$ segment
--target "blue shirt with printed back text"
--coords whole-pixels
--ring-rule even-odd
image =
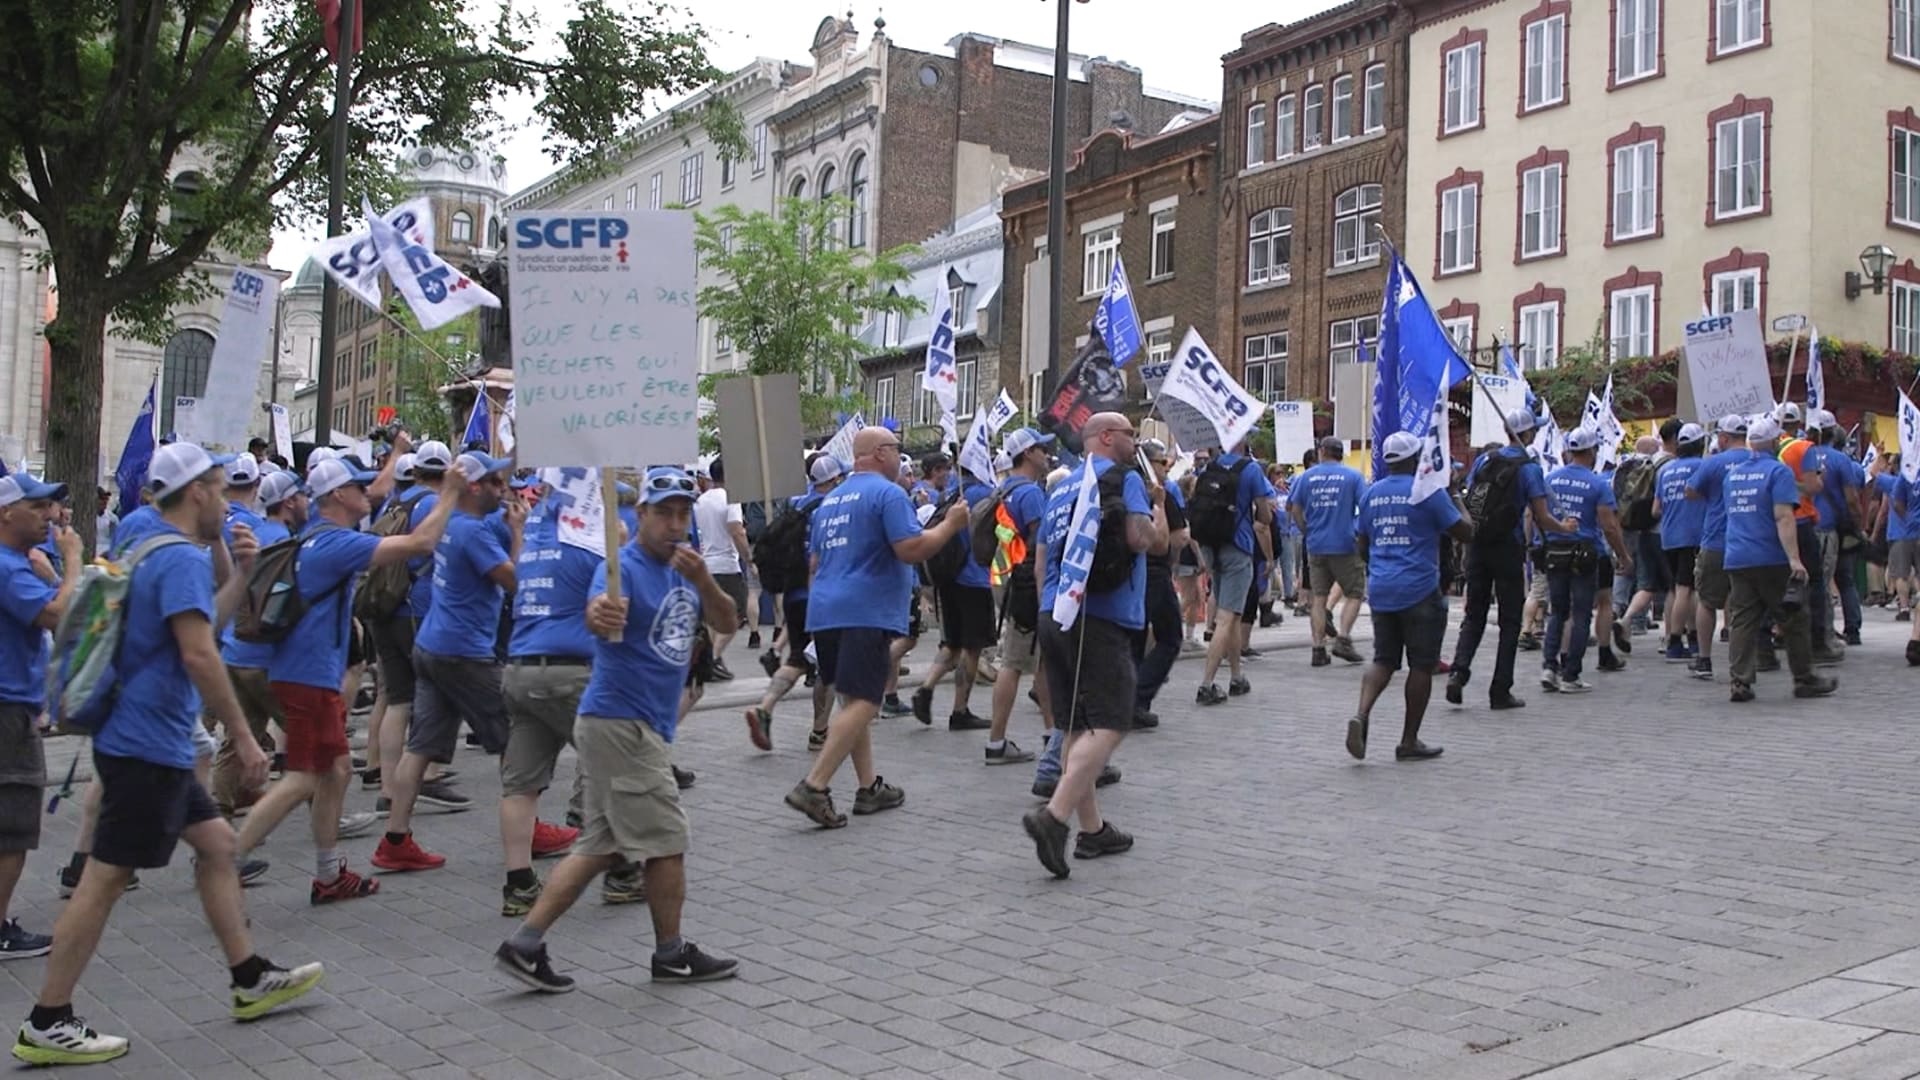
[[[1724,479],[1727,511],[1724,566],[1728,570],[1789,565],[1790,559],[1779,538],[1775,517],[1776,506],[1797,506],[1799,497],[1792,469],[1770,455],[1750,453],[1747,458],[1728,467]]]
[[[643,721],[666,742],[673,742],[677,729],[679,705],[702,616],[701,600],[695,588],[668,563],[655,559],[634,541],[620,550],[620,587],[630,606],[621,642],[616,643],[596,638],[591,677],[579,705],[580,715]],[[606,566],[600,563],[589,586],[589,595],[598,595],[607,589]]]
[[[44,706],[46,697],[47,636],[35,621],[58,594],[58,586],[44,581],[34,571],[27,555],[9,546],[0,545],[0,702],[23,704],[38,708]]]
[[[1039,538],[1048,548],[1041,593],[1041,611],[1048,614],[1052,610],[1060,578],[1061,561],[1065,553],[1083,470],[1091,463],[1096,481],[1115,465],[1110,459],[1093,456],[1061,480],[1050,492]],[[1145,624],[1145,592],[1146,570],[1144,553],[1135,553],[1132,558],[1132,570],[1127,585],[1107,593],[1087,591],[1082,612],[1128,629],[1142,629]],[[1137,472],[1129,472],[1122,487],[1122,496],[1128,514],[1152,516],[1152,507],[1144,482]]]
[[[810,632],[861,627],[879,629],[903,636],[907,633],[910,599],[915,580],[913,569],[895,556],[892,545],[922,533],[911,499],[897,484],[871,472],[856,472],[824,498],[809,522],[809,551],[818,561],[810,587],[806,630]]]
[[[1389,612],[1408,610],[1434,594],[1439,588],[1439,537],[1462,519],[1459,510],[1443,491],[1416,502],[1410,501],[1414,476],[1405,474],[1390,474],[1370,485],[1363,497],[1355,532],[1368,540],[1367,597],[1374,611]]]
[[[381,537],[328,524],[311,524],[305,533],[295,565],[295,579],[310,608],[290,634],[276,645],[268,669],[270,681],[285,682],[339,692],[347,666],[352,603],[356,576],[368,568]]]
[[[1556,470],[1546,478],[1550,508],[1555,516],[1563,520],[1569,517],[1577,517],[1579,524],[1570,539],[1600,546],[1603,540],[1597,512],[1599,507],[1616,507],[1616,501],[1610,483],[1588,468],[1578,465],[1566,465]]]
[[[275,543],[288,538],[288,530],[279,522],[266,519],[238,503],[230,503],[223,528],[223,538],[230,547],[233,541],[233,529],[236,524],[245,524],[252,530],[261,551]],[[220,633],[222,659],[229,667],[265,669],[270,663],[274,647],[270,644],[241,642],[235,636],[231,622]]]
[[[1525,447],[1508,445],[1493,452],[1501,457],[1523,461],[1515,478],[1514,490],[1520,516],[1514,530],[1515,543],[1524,543],[1526,513],[1531,509],[1533,499],[1547,497],[1545,477],[1542,469]],[[1463,490],[1470,490],[1480,469],[1486,464],[1489,455],[1483,454],[1475,459],[1463,480]]]
[[[1690,480],[1705,466],[1706,458],[1675,458],[1662,467],[1656,478],[1656,491],[1661,507],[1659,529],[1663,551],[1701,546],[1708,507],[1704,501],[1686,498],[1686,493]]]
[[[150,552],[134,571],[125,605],[117,664],[121,682],[112,710],[94,739],[95,752],[114,757],[132,758],[171,768],[192,769],[195,762],[193,727],[200,724],[201,698],[186,672],[171,620],[179,615],[198,614],[212,624],[215,610],[211,554],[192,542],[167,545]],[[178,531],[163,522],[152,534]]]
[[[1306,470],[1294,486],[1295,498],[1301,507],[1306,521],[1305,534],[1309,556],[1354,554],[1354,522],[1365,483],[1358,471],[1337,462],[1322,462]]]
[[[486,660],[494,657],[504,590],[487,575],[495,568],[511,560],[498,531],[487,519],[456,510],[435,550],[433,568],[433,604],[416,636],[417,648],[440,656]]]
[[[559,520],[550,502],[544,501],[530,512],[524,526],[522,549],[516,566],[517,588],[513,601],[513,620],[508,652],[511,657],[562,657],[588,660],[593,655],[595,639],[586,626],[584,616],[594,575],[604,560],[590,551],[559,541]]]
[[[1705,550],[1724,551],[1726,524],[1725,473],[1730,466],[1747,458],[1751,452],[1742,446],[1735,446],[1707,456],[1699,468],[1686,482],[1686,492],[1699,495],[1699,500],[1705,508],[1700,545]]]

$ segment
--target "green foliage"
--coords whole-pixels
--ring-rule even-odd
[[[440,387],[459,380],[478,332],[478,316],[471,313],[437,330],[422,332],[416,318],[404,302],[393,300],[388,304],[388,312],[411,333],[383,337],[382,364],[391,359],[395,367],[396,398],[383,404],[395,406],[397,421],[411,433],[416,443],[432,437],[454,445],[457,423],[447,399],[440,393]]]
[[[1610,375],[1613,379],[1615,410],[1623,418],[1651,416],[1657,401],[1671,402],[1671,394],[1663,390],[1677,383],[1678,355],[1675,351],[1659,358],[1645,357],[1610,363],[1603,324],[1598,320],[1591,335],[1587,340],[1564,347],[1552,368],[1528,372],[1528,382],[1536,394],[1549,405],[1556,420],[1566,427],[1578,422],[1589,391],[1600,395]]]

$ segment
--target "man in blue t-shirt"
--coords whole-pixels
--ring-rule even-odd
[[[1546,478],[1551,514],[1559,519],[1577,521],[1572,533],[1547,541],[1546,555],[1550,609],[1543,652],[1542,688],[1548,692],[1587,693],[1593,688],[1581,678],[1584,655],[1589,640],[1596,598],[1606,601],[1600,587],[1611,582],[1615,566],[1622,573],[1632,573],[1633,560],[1618,521],[1612,484],[1592,471],[1601,437],[1592,428],[1580,427],[1566,435],[1566,463]],[[1600,553],[1603,542],[1610,545],[1614,555],[1612,566]]]
[[[1706,457],[1685,484],[1685,498],[1704,507],[1699,547],[1695,557],[1694,625],[1699,651],[1687,670],[1692,677],[1709,681],[1713,678],[1712,655],[1718,612],[1726,609],[1731,585],[1724,566],[1726,507],[1724,496],[1724,478],[1727,467],[1749,455],[1745,443],[1749,420],[1742,414],[1729,414],[1716,422],[1716,451]]]
[[[947,727],[953,732],[990,729],[990,721],[970,712],[970,697],[977,676],[981,653],[996,642],[995,606],[987,569],[973,558],[970,528],[959,533],[961,560],[957,574],[950,580],[934,580],[934,596],[941,623],[940,649],[909,702],[915,716],[924,726],[933,724],[933,701],[937,684],[951,670],[955,678],[955,696]],[[983,506],[993,493],[989,483],[962,469],[957,488],[962,501],[971,506]],[[942,490],[935,503],[953,494],[953,490]]]
[[[1200,705],[1216,705],[1251,691],[1250,682],[1242,675],[1243,617],[1251,598],[1258,596],[1261,565],[1272,563],[1271,532],[1256,533],[1255,524],[1271,524],[1275,494],[1259,463],[1243,453],[1244,445],[1220,454],[1201,475],[1219,468],[1234,477],[1233,532],[1227,541],[1202,545],[1201,556],[1210,576],[1214,606],[1213,630],[1195,699]],[[1214,682],[1223,660],[1229,665],[1229,688],[1223,692]]]
[[[1688,644],[1694,633],[1693,595],[1696,582],[1697,556],[1704,526],[1706,509],[1703,502],[1686,498],[1687,484],[1703,465],[1707,434],[1701,425],[1690,423],[1681,425],[1675,440],[1675,457],[1661,465],[1654,481],[1654,500],[1652,511],[1657,524],[1657,537],[1673,589],[1664,613],[1665,657],[1669,662],[1689,662],[1697,657],[1698,643]]]
[[[596,875],[625,863],[644,864],[645,892],[655,931],[650,977],[659,984],[711,981],[735,976],[738,962],[709,955],[680,935],[688,828],[672,769],[669,745],[676,733],[679,702],[702,620],[712,632],[738,625],[739,615],[698,551],[687,542],[695,494],[694,479],[678,468],[650,468],[644,478],[639,531],[619,552],[619,596],[611,595],[605,566],[595,572],[585,622],[597,639],[591,673],[572,732],[586,776],[583,831],[572,852],[557,867],[520,927],[495,951],[497,969],[536,990],[555,994],[573,989],[574,979],[553,971],[543,938]]]
[[[1877,472],[1872,482],[1879,495],[1875,526],[1875,537],[1884,540],[1887,550],[1886,574],[1887,590],[1894,596],[1897,622],[1911,622],[1914,591],[1916,541],[1911,526],[1910,507],[1905,505],[1901,492],[1904,479],[1901,472],[1901,456],[1897,451],[1881,455],[1875,464]]]
[[[757,705],[746,710],[745,716],[752,745],[764,751],[772,750],[772,709],[795,685],[812,672],[813,666],[806,653],[813,637],[806,630],[809,591],[806,583],[787,590],[782,596],[787,658],[771,675],[768,687]],[[844,474],[839,462],[829,454],[819,453],[808,464],[811,491],[791,498],[786,512],[810,516],[841,482]],[[809,750],[824,747],[832,696],[827,682],[816,675],[812,689],[812,727],[809,737]],[[800,557],[804,559],[805,536],[801,537]]]
[[[1447,623],[1447,611],[1440,589],[1440,539],[1444,534],[1461,543],[1472,539],[1473,527],[1444,487],[1413,501],[1413,483],[1421,462],[1422,440],[1406,432],[1395,432],[1383,440],[1382,451],[1388,474],[1371,484],[1363,496],[1355,529],[1357,552],[1369,562],[1368,586],[1375,654],[1362,678],[1357,716],[1348,725],[1346,749],[1357,760],[1365,757],[1371,710],[1404,660],[1407,667],[1404,728],[1394,754],[1398,761],[1430,760],[1443,751],[1418,739]]]
[[[271,754],[274,744],[268,725],[282,722],[267,685],[267,668],[273,646],[239,641],[229,625],[221,634],[221,654],[256,742]],[[230,546],[236,524],[246,526],[262,550],[289,536],[285,528],[262,517],[255,509],[259,502],[260,474],[257,460],[250,454],[237,456],[226,467],[226,514],[223,535]],[[249,807],[261,796],[262,788],[246,788],[239,784],[239,760],[231,738],[223,739],[213,760],[210,788],[216,804],[230,821],[241,806]],[[243,880],[251,880],[245,871],[252,870],[255,879],[267,869],[265,861],[255,859],[243,867]]]
[[[1843,638],[1846,645],[1859,646],[1862,613],[1855,573],[1865,515],[1862,488],[1865,479],[1856,462],[1840,447],[1846,437],[1832,411],[1811,408],[1807,422],[1807,437],[1815,443],[1808,456],[1818,455],[1822,485],[1815,494],[1816,526],[1822,563],[1818,571],[1821,588],[1810,616],[1814,630],[1831,633],[1835,594],[1842,612]]]
[[[236,872],[233,833],[194,772],[202,702],[234,741],[247,782],[263,781],[269,760],[253,736],[220,657],[216,632],[239,605],[258,549],[249,529],[237,524],[231,551],[222,537],[227,458],[213,458],[196,444],[175,442],[157,450],[147,473],[159,519],[129,580],[118,648],[119,692],[95,736],[93,767],[104,791],[90,859],[68,906],[56,924],[53,949],[35,1005],[14,1046],[15,1057],[34,1065],[100,1063],[126,1054],[129,1040],[97,1033],[74,1016],[71,1003],[76,985],[100,940],[107,918],[137,869],[165,867],[181,839],[195,850],[195,885],[231,971],[231,1013],[238,1020],[252,1020],[309,992],[325,975],[319,962],[283,969],[254,951]]]
[[[1313,645],[1311,667],[1330,665],[1326,628],[1329,599],[1336,585],[1343,595],[1332,654],[1354,664],[1363,660],[1349,639],[1365,593],[1366,565],[1355,552],[1354,522],[1365,483],[1359,472],[1341,463],[1346,449],[1344,440],[1328,436],[1319,443],[1319,462],[1304,472],[1294,485],[1290,509],[1305,535],[1312,595],[1311,632]]]
[[[999,671],[993,689],[990,726],[985,753],[985,765],[1024,763],[1035,756],[1005,737],[1023,676],[1035,676],[1034,693],[1043,718],[1043,751],[1055,737],[1047,681],[1039,677],[1040,663],[1036,634],[1039,611],[1039,588],[1035,573],[1039,528],[1047,500],[1044,482],[1050,467],[1049,449],[1056,439],[1031,428],[1019,428],[1003,439],[1003,451],[1010,460],[1011,470],[1001,484],[1001,506],[1005,511],[996,560],[1005,558],[1009,563],[1001,573],[1003,600],[1000,614]],[[1050,787],[1057,778],[1057,772],[1044,779]]]
[[[402,759],[418,683],[412,655],[419,626],[432,608],[432,553],[408,561],[404,566],[409,583],[407,597],[383,619],[375,619],[369,628],[379,666],[380,698],[368,723],[369,746],[368,767],[362,775],[362,790],[378,790],[391,799],[386,782],[389,770]],[[441,441],[427,440],[411,453],[396,458],[396,474],[410,456],[413,486],[393,496],[409,507],[408,532],[416,530],[436,506],[454,455]],[[464,798],[435,780],[427,780],[430,795],[455,803]]]
[[[1799,494],[1792,470],[1777,459],[1781,428],[1771,416],[1751,420],[1747,435],[1749,455],[1730,464],[1725,471],[1725,566],[1731,582],[1729,609],[1731,701],[1752,702],[1761,637],[1769,632],[1769,624],[1777,618],[1785,643],[1795,698],[1816,698],[1832,694],[1838,680],[1814,673],[1808,605],[1804,597],[1809,581],[1809,568],[1801,561],[1795,517]]]

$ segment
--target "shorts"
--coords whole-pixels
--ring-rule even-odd
[[[418,623],[403,605],[384,622],[376,624],[371,630],[379,666],[381,685],[387,705],[410,705],[414,700],[416,689],[416,676],[413,665],[412,655]]]
[[[1696,561],[1700,549],[1695,546],[1690,546],[1664,550],[1665,561],[1672,583],[1677,587],[1694,588],[1696,581]]]
[[[1695,564],[1696,593],[1701,602],[1716,610],[1726,610],[1730,593],[1730,579],[1724,568],[1724,551],[1701,547],[1698,551]]]
[[[38,730],[39,706],[11,702],[0,702],[0,853],[18,853],[37,849],[41,837],[42,807],[46,777],[43,739]]]
[[[1404,610],[1389,612],[1373,610],[1371,616],[1374,638],[1373,663],[1394,672],[1400,668],[1403,656],[1408,670],[1431,672],[1437,666],[1447,623],[1447,609],[1438,590]]]
[[[1021,630],[1011,617],[1002,619],[998,644],[999,666],[1001,670],[1013,670],[1024,675],[1033,675],[1038,670],[1039,662],[1037,636],[1034,630]]]
[[[804,669],[813,665],[806,655],[807,648],[813,637],[805,629],[809,601],[804,597],[796,599],[789,595],[783,598],[782,604],[788,649],[786,665],[798,669]]]
[[[1215,547],[1202,548],[1204,564],[1211,577],[1214,599],[1220,609],[1227,610],[1241,601],[1254,579],[1254,558],[1234,545],[1228,544]]]
[[[890,630],[868,627],[850,627],[817,631],[813,634],[818,662],[818,678],[843,697],[878,705],[883,701],[887,685],[894,668],[890,648],[895,636]]]
[[[374,650],[365,627],[359,620],[354,619],[349,622],[348,643],[348,669],[363,666],[374,654]]]
[[[1366,569],[1364,560],[1357,554],[1309,555],[1310,588],[1315,596],[1328,597],[1336,583],[1349,601],[1361,599],[1365,594]]]
[[[252,733],[262,749],[270,751],[276,748],[269,724],[278,724],[284,729],[285,723],[281,708],[270,687],[266,669],[228,666],[227,670],[229,678]],[[214,722],[209,715],[209,731]]]
[[[1920,540],[1910,539],[1904,539],[1889,542],[1889,552],[1887,571],[1889,578],[1896,580],[1906,580],[1914,577],[1916,573],[1916,559],[1920,554]]]
[[[1617,575],[1615,561],[1610,557],[1600,557],[1597,563],[1595,575],[1595,604],[1596,610],[1603,604],[1612,605],[1611,589]]]
[[[1083,613],[1071,629],[1062,629],[1049,612],[1042,614],[1038,630],[1040,650],[1058,727],[1067,730],[1131,730],[1136,708],[1137,673],[1132,658],[1132,632],[1118,624]],[[1075,703],[1072,709],[1063,709],[1063,703]],[[1078,698],[1075,702],[1076,674]]]
[[[338,759],[350,754],[346,731],[346,710],[344,701],[336,689],[327,689],[286,682],[271,682],[269,688],[279,703],[286,737],[286,769],[297,772],[322,773],[330,771]]]
[[[924,630],[924,622],[922,610],[921,590],[917,586],[910,593],[908,638],[917,640],[922,634]]]
[[[735,604],[736,620],[733,628],[723,628],[722,632],[728,632],[746,623],[748,612],[748,588],[745,576],[740,573],[712,574],[716,584]]]
[[[1242,622],[1255,622],[1259,614],[1259,601],[1266,588],[1266,565],[1256,560],[1254,564],[1254,572],[1250,579],[1245,602],[1241,615]]]
[[[457,745],[461,720],[466,720],[488,754],[502,754],[506,746],[508,726],[501,689],[503,665],[495,660],[444,656],[415,647],[413,661],[418,680],[415,707],[408,728],[405,750],[441,764],[451,763]]]
[[[941,617],[942,646],[965,651],[978,651],[994,644],[996,639],[995,610],[991,590],[983,587],[955,585],[939,586],[936,591]]]
[[[534,795],[550,787],[556,761],[562,749],[571,744],[575,717],[592,669],[587,662],[519,663],[509,661],[502,677],[502,694],[508,721],[508,736],[500,767],[502,791],[505,795]]]
[[[688,845],[689,827],[680,803],[668,744],[642,719],[613,719],[582,715],[576,720],[574,732],[584,775],[583,826],[572,851],[585,856],[620,855],[633,862],[684,854]]]
[[[191,769],[181,769],[132,758],[94,753],[94,770],[102,786],[102,800],[90,858],[111,866],[136,869],[155,869],[167,866],[182,834],[191,826],[220,817],[218,809]]]
[[[1635,572],[1635,590],[1658,594],[1668,592],[1674,585],[1665,551],[1662,546],[1657,529],[1649,529],[1638,532],[1634,550]]]

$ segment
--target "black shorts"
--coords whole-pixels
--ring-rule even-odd
[[[357,619],[350,619],[347,633],[348,649],[348,665],[349,669],[363,665],[375,656],[373,644],[370,640],[365,626]]]
[[[997,639],[997,629],[992,592],[987,588],[970,586],[949,585],[938,587],[937,592],[942,624],[942,647],[976,652],[993,645]]]
[[[813,636],[819,663],[819,678],[845,698],[877,704],[883,701],[893,668],[891,645],[896,635],[889,630],[867,627],[853,627],[818,631]]]
[[[446,656],[415,647],[412,661],[419,676],[417,701],[407,729],[406,750],[441,764],[450,764],[459,743],[459,732],[463,719],[479,739],[486,753],[497,756],[505,750],[509,728],[502,688],[504,665],[494,660]]]
[[[192,826],[221,816],[213,800],[191,770],[159,765],[139,759],[106,755],[94,752],[94,770],[102,785],[102,801],[90,858],[112,866],[139,869],[155,869],[167,866],[182,834]]]
[[[39,708],[22,703],[0,702],[0,855],[37,850],[41,836],[43,800],[46,777],[43,740],[37,728]]]
[[[741,573],[711,575],[717,586],[734,602],[736,618],[735,628],[746,625],[751,614],[748,607],[749,591],[745,576]]]
[[[1671,580],[1675,586],[1691,589],[1696,586],[1695,567],[1699,548],[1695,546],[1682,547],[1664,550],[1665,560]]]
[[[908,638],[917,639],[921,636],[924,630],[921,595],[920,589],[916,586],[912,591],[910,597]]]
[[[1130,730],[1135,716],[1137,675],[1131,652],[1132,632],[1118,624],[1083,613],[1072,628],[1062,629],[1049,612],[1043,612],[1039,622],[1038,640],[1043,676],[1047,678],[1058,726],[1071,730]],[[1069,713],[1063,712],[1060,703],[1074,701],[1077,668],[1078,705]]]
[[[1259,600],[1265,589],[1266,582],[1270,571],[1270,566],[1256,558],[1254,562],[1254,569],[1241,618],[1243,622],[1252,623],[1259,617]]]
[[[374,625],[371,630],[379,666],[380,684],[388,705],[409,705],[414,701],[416,681],[412,655],[418,621],[412,617],[406,605],[402,605],[384,621]]]
[[[789,593],[782,602],[788,649],[787,666],[806,669],[811,663],[805,655],[805,650],[813,638],[805,629],[809,601],[804,597],[796,599]]]
[[[1394,671],[1400,668],[1403,657],[1409,670],[1431,672],[1438,664],[1447,621],[1447,609],[1438,590],[1405,610],[1387,612],[1372,610],[1371,615],[1374,638],[1373,663]]]

